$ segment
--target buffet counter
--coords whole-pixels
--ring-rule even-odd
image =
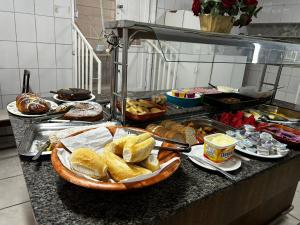
[[[171,177],[160,183],[146,188],[122,192],[95,191],[76,186],[60,178],[54,170],[49,159],[42,158],[34,162],[21,157],[21,163],[37,224],[116,224],[203,224],[207,225],[228,224],[265,224],[271,221],[290,207],[293,199],[300,176],[300,152],[290,151],[287,156],[281,159],[273,160],[260,159],[249,157],[252,161],[243,161],[240,169],[232,173],[237,177],[236,182],[231,181],[220,175],[194,165],[186,156],[182,155],[181,167]],[[10,115],[11,122],[18,146],[25,130],[30,125],[29,121]],[[195,118],[200,117],[195,114]]]

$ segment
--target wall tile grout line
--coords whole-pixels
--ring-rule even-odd
[[[21,176],[23,177],[23,172],[22,174],[11,176],[3,178],[0,179],[0,181],[7,179],[13,178]]]
[[[25,201],[20,203],[11,205],[3,208],[0,208],[0,211],[5,209],[10,208],[15,206],[22,205],[22,204],[30,202],[31,203],[30,199],[29,201]]]
[[[59,42],[52,43],[39,41],[19,41],[5,40],[0,40],[0,42],[10,42],[15,43],[13,42],[26,43],[34,43],[49,44],[55,44],[69,46],[74,44],[59,43]]]
[[[49,17],[54,17],[54,15],[52,16],[40,14],[36,14],[35,12],[33,13],[24,12],[12,11],[0,10],[0,12],[4,12],[15,13],[22,14],[31,15],[35,15]],[[67,19],[72,19],[71,17],[67,17],[55,16],[56,18]]]
[[[293,215],[289,213],[287,214],[300,222],[300,218],[298,218]]]

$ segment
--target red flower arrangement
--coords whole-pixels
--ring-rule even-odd
[[[226,16],[231,16],[235,18],[234,25],[242,27],[248,25],[252,20],[253,16],[257,17],[258,12],[263,8],[258,6],[258,0],[193,0],[192,10],[194,15],[198,16],[200,14],[206,14]]]

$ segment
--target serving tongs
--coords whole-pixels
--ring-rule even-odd
[[[154,139],[160,141],[167,143],[174,144],[177,146],[175,147],[170,147],[158,146],[154,146],[154,149],[170,151],[179,152],[189,153],[191,151],[191,147],[196,145],[200,145],[202,143],[198,143],[194,145],[190,145],[187,143],[177,141],[160,137],[156,135],[154,135]],[[145,132],[128,127],[126,127],[123,129],[130,133],[136,134],[140,134],[145,133]]]

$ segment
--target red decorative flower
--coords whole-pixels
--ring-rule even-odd
[[[201,1],[199,0],[193,0],[192,10],[195,16],[198,16],[200,14],[201,10]]]
[[[222,0],[223,7],[226,9],[229,9],[230,8],[237,3],[237,0]]]
[[[256,0],[244,0],[244,4],[248,6],[250,6],[255,5],[255,7],[258,3],[258,1]]]

